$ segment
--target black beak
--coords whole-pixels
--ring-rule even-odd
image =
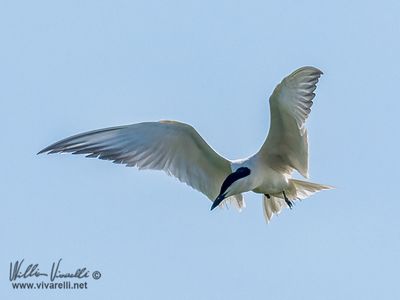
[[[220,194],[214,201],[212,205],[210,210],[212,211],[215,208],[225,199],[225,195],[224,194]]]

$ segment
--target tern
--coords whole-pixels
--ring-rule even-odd
[[[242,194],[249,191],[262,194],[263,212],[268,223],[274,214],[279,214],[284,207],[292,208],[294,201],[303,199],[318,191],[331,189],[331,186],[293,179],[292,174],[295,169],[304,177],[308,179],[308,137],[305,123],[310,113],[317,82],[323,73],[315,67],[306,66],[298,69],[286,77],[277,85],[269,99],[270,107],[270,129],[265,141],[258,152],[248,158],[236,160],[228,160],[213,150],[192,126],[176,121],[146,122],[91,131],[75,135],[57,142],[45,148],[38,153],[61,153],[84,154],[88,157],[109,160],[132,168],[162,170],[204,194],[213,201],[211,209],[232,202],[240,210],[246,206]]]

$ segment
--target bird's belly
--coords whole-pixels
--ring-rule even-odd
[[[261,183],[258,187],[253,190],[253,192],[265,194],[275,194],[280,193],[285,190],[288,186],[289,182],[287,176],[278,172],[271,170],[270,171],[263,175],[263,178]]]

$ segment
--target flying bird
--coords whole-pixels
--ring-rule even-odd
[[[175,121],[146,122],[91,131],[68,137],[45,148],[38,153],[61,153],[84,154],[88,157],[109,160],[132,168],[162,170],[204,194],[213,202],[210,210],[232,201],[240,211],[245,205],[242,193],[250,191],[261,194],[265,219],[268,223],[274,214],[279,214],[284,207],[292,208],[294,201],[303,199],[318,191],[331,189],[331,186],[293,179],[291,175],[295,169],[304,177],[308,179],[308,144],[305,123],[310,113],[317,82],[323,73],[318,68],[307,66],[298,69],[286,77],[277,85],[269,99],[270,107],[270,129],[265,141],[257,153],[245,159],[229,160],[221,156],[211,148],[193,127],[187,124]]]

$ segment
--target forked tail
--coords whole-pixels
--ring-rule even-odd
[[[288,199],[291,201],[304,199],[317,192],[323,190],[333,189],[332,186],[303,181],[294,179],[289,179],[289,186],[285,193]],[[263,200],[264,216],[268,224],[274,214],[279,214],[283,207],[288,207],[288,205],[284,199],[283,193],[278,194],[272,194],[269,198],[264,195]]]

